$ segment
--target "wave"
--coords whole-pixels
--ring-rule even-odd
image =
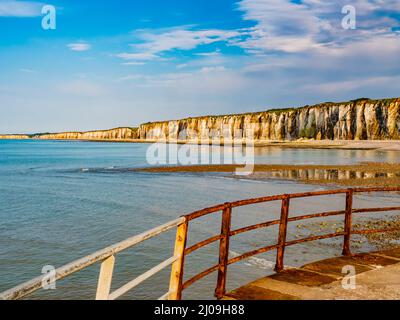
[[[247,259],[246,259],[244,263],[244,264],[248,266],[255,267],[266,270],[267,269],[274,269],[275,265],[275,263],[276,262],[265,259],[257,257],[251,257]],[[239,256],[240,254],[230,250],[229,253],[229,257],[233,258]],[[283,267],[288,268],[294,268],[286,265]]]

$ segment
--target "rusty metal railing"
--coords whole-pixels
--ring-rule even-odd
[[[221,204],[194,212],[99,251],[62,267],[56,270],[56,280],[62,279],[91,265],[101,262],[96,299],[107,300],[113,300],[121,296],[165,268],[171,265],[171,270],[169,291],[159,299],[181,300],[183,291],[197,281],[218,270],[218,276],[215,292],[215,296],[219,299],[225,295],[228,266],[255,255],[276,250],[276,259],[275,272],[281,272],[284,267],[284,256],[286,247],[302,243],[343,236],[343,255],[347,256],[351,255],[350,243],[352,234],[366,234],[399,231],[399,228],[352,230],[352,219],[353,213],[395,211],[400,210],[400,207],[353,208],[353,195],[360,193],[383,192],[400,192],[400,187],[391,187],[387,188],[354,188],[278,195],[249,199]],[[177,227],[174,252],[173,256],[113,292],[110,292],[116,254],[169,230]],[[287,241],[287,231],[289,223],[306,219],[344,215],[344,231]],[[279,219],[264,222],[240,228],[235,230],[231,230],[231,218],[233,209],[238,207],[281,200],[281,210]],[[233,236],[261,228],[269,227],[274,225],[279,225],[279,230],[277,243],[244,253],[229,260],[229,250],[230,240]],[[335,195],[345,194],[345,206],[344,210],[316,213],[290,217],[290,199]],[[184,282],[184,263],[187,256],[197,250],[219,240],[219,262]],[[222,211],[221,230],[220,234],[214,236],[187,247],[187,239],[190,222],[199,218]],[[0,299],[20,299],[40,289],[42,284],[42,276],[34,279],[0,294]]]
[[[228,266],[255,255],[274,250],[276,250],[276,259],[275,272],[281,272],[284,267],[284,255],[286,247],[302,243],[343,236],[343,249],[342,254],[346,256],[351,255],[350,244],[352,234],[363,234],[380,233],[400,230],[399,228],[374,229],[366,230],[352,230],[352,217],[353,213],[394,211],[400,210],[400,207],[386,207],[353,209],[353,195],[360,193],[383,192],[400,192],[400,187],[390,187],[386,188],[355,188],[279,195],[250,199],[226,203],[194,212],[185,216],[185,230],[188,230],[188,222],[213,213],[222,212],[221,233],[217,235],[204,240],[187,248],[183,248],[183,260],[188,255],[201,248],[217,241],[220,241],[219,248],[219,263],[207,269],[184,282],[182,281],[184,272],[183,268],[184,262],[179,273],[179,277],[177,299],[181,299],[183,291],[197,281],[213,272],[218,271],[217,285],[215,291],[215,296],[219,299],[225,295],[226,287],[227,272]],[[339,215],[344,215],[344,228],[343,232],[338,232],[288,241],[286,240],[288,225],[290,222],[314,218],[333,216]],[[281,211],[279,219],[268,221],[234,230],[231,230],[231,217],[233,208],[273,201],[281,201]],[[256,229],[269,227],[275,225],[279,225],[279,231],[277,243],[244,253],[231,259],[228,258],[230,238],[236,235]],[[344,210],[324,212],[291,217],[289,216],[290,199],[330,195],[338,195],[345,194],[345,206]],[[177,237],[186,239],[187,234],[180,233]]]

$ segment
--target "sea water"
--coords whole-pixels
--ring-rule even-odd
[[[328,187],[276,180],[259,181],[235,179],[222,174],[176,173],[154,173],[132,172],[130,168],[147,167],[146,154],[149,144],[64,141],[0,140],[0,292],[42,274],[43,267],[48,265],[58,267],[98,250],[198,209],[228,201],[269,195],[295,192],[321,190]],[[398,162],[399,152],[363,150],[291,149],[276,147],[255,148],[256,163],[283,164],[349,164],[363,161],[386,162]],[[171,231],[117,255],[112,290],[116,289],[172,255],[175,233]],[[94,299],[99,269],[99,263],[56,283],[56,290],[43,290],[30,297],[36,299]],[[272,273],[275,256],[272,252],[256,256],[230,266],[228,273],[228,290]],[[309,243],[287,248],[284,262],[288,266],[295,266],[340,254],[341,239]],[[278,218],[280,210],[280,204],[276,202],[233,209],[232,229]],[[273,227],[243,234],[231,239],[231,256],[276,243],[277,229]],[[342,209],[344,205],[343,195],[303,200],[298,199],[291,204],[291,215]],[[168,268],[125,295],[124,299],[156,299],[168,291],[169,271]],[[189,255],[185,264],[185,280],[218,263],[218,242]],[[220,230],[220,214],[213,214],[191,223],[189,235],[189,245],[217,234]],[[185,292],[184,298],[212,298],[217,276],[213,274],[196,283]],[[399,205],[398,196],[367,196],[357,197],[359,207],[394,203]],[[289,237],[296,237],[296,226],[289,228]]]

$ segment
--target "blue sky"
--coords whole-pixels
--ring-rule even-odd
[[[34,132],[109,128],[119,126],[134,126],[143,122],[212,114],[222,114],[265,110],[270,108],[298,106],[326,101],[341,101],[362,97],[378,98],[399,96],[400,62],[400,0],[338,0],[334,1],[314,0],[173,0],[125,0],[79,1],[56,0],[48,2],[0,0],[0,133]],[[56,7],[57,25],[55,30],[43,30],[41,9],[46,3]],[[342,7],[349,4],[356,9],[356,30],[342,29]]]

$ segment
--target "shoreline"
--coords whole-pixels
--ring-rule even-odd
[[[327,149],[362,150],[371,150],[394,151],[400,151],[400,140],[311,140],[303,139],[305,140],[285,141],[279,141],[275,140],[271,141],[264,140],[258,141],[247,141],[239,140],[231,142],[227,145],[240,146],[253,146],[257,148],[262,147],[275,147],[288,148],[311,149]],[[180,144],[199,145],[208,145],[223,146],[226,145],[222,142],[218,144],[214,142],[205,140],[199,141],[188,140],[186,141],[173,140],[167,141],[163,140],[125,139],[37,139],[33,138],[27,139],[12,139],[4,138],[0,134],[0,140],[4,140],[8,141],[12,140],[29,141],[66,141],[71,142],[75,141],[80,142],[93,142],[124,143],[150,143]]]

